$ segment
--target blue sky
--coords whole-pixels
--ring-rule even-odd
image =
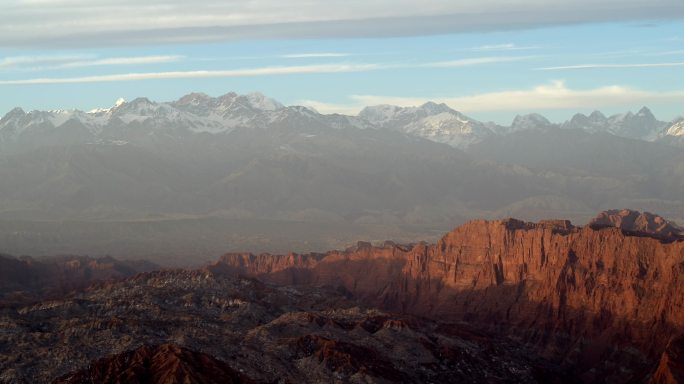
[[[471,9],[464,3],[443,1],[405,2],[403,10],[387,11],[389,3],[379,0],[351,1],[365,16],[332,3],[309,1],[300,10],[264,1],[229,2],[233,7],[223,8],[225,2],[199,1],[192,12],[176,1],[154,2],[132,14],[130,0],[101,1],[99,8],[78,0],[9,0],[9,23],[0,24],[0,116],[17,105],[25,109],[89,109],[111,106],[118,97],[129,99],[142,96],[159,101],[173,100],[193,91],[216,96],[232,91],[240,93],[258,91],[287,104],[309,105],[324,113],[355,113],[365,105],[380,104],[417,105],[429,100],[441,102],[478,119],[508,124],[516,114],[539,112],[558,122],[576,113],[599,109],[609,114],[649,106],[660,119],[669,120],[684,115],[684,5],[674,1],[561,1],[549,7],[548,2],[521,0],[514,11],[507,12],[504,0],[485,0],[485,8]],[[328,13],[339,17],[326,19]]]

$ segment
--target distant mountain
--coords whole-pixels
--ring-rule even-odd
[[[675,218],[684,217],[681,192],[684,188],[684,154],[676,145],[677,124],[654,142],[625,138],[598,128],[561,128],[537,113],[516,117],[510,128],[482,123],[441,104],[430,103],[410,108],[386,106],[367,107],[357,116],[325,115],[303,106],[285,106],[260,94],[240,95],[231,92],[218,98],[196,93],[163,104],[143,98],[116,102],[113,107],[89,111],[12,111],[0,120],[0,239],[4,252],[16,254],[79,254],[150,257],[162,263],[198,255],[206,259],[226,249],[252,249],[260,251],[307,250],[342,247],[362,237],[369,240],[431,238],[435,233],[475,217],[517,216],[529,220],[562,215],[585,223],[594,212],[619,205],[660,212]],[[622,121],[653,121],[647,112]],[[596,112],[586,119],[600,121],[609,120]],[[114,239],[112,232],[126,237],[125,242]]]
[[[628,232],[640,233],[667,238],[675,236],[684,236],[684,230],[675,224],[668,221],[662,217],[648,212],[640,212],[628,209],[610,210],[602,212],[596,217],[590,221],[589,226],[595,228],[615,227]]]
[[[562,128],[571,129],[583,129],[591,133],[602,132],[609,133],[618,136],[649,141],[657,139],[662,130],[667,126],[667,122],[658,121],[648,108],[644,107],[635,114],[631,112],[606,117],[601,112],[595,111],[589,117],[582,114],[577,114],[568,122],[562,124]]]
[[[434,141],[451,145],[458,148],[464,148],[473,143],[481,140],[494,134],[492,130],[493,125],[487,125],[466,116],[450,108],[446,105],[429,102],[419,107],[399,107],[388,105],[382,105],[364,108],[359,114],[360,118],[378,127],[395,130]]]
[[[665,129],[663,133],[658,140],[659,141],[671,145],[677,146],[684,147],[684,119],[678,119]]]
[[[239,128],[251,128],[266,129],[289,124],[312,125],[334,129],[387,129],[464,149],[495,135],[504,135],[525,130],[570,129],[581,129],[591,133],[603,132],[618,136],[648,141],[658,140],[677,145],[682,134],[676,123],[668,129],[668,123],[657,120],[648,108],[644,107],[635,114],[631,112],[607,117],[597,110],[588,116],[577,114],[570,120],[561,124],[554,124],[540,114],[517,115],[510,126],[480,122],[445,105],[429,102],[417,107],[401,107],[389,105],[370,106],[363,109],[357,117],[337,114],[323,115],[310,108],[295,106],[288,107],[259,93],[240,95],[232,92],[218,97],[213,97],[200,93],[192,93],[171,102],[153,102],[146,98],[138,98],[129,102],[119,99],[113,107],[97,109],[87,112],[75,110],[32,111],[27,113],[20,108],[15,108],[0,119],[0,151],[15,151],[19,148],[69,144],[98,143],[122,145],[143,140],[151,136],[181,136],[196,133],[224,134]]]
[[[558,125],[552,123],[542,115],[534,113],[534,114],[521,115],[517,115],[514,119],[511,126],[508,128],[504,128],[498,132],[504,134],[527,130],[543,130],[554,129],[558,128]]]
[[[680,119],[668,127],[665,132],[665,135],[680,137],[684,137],[684,119]]]

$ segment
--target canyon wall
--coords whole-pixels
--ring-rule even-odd
[[[493,221],[472,221],[448,233],[436,244],[397,245],[389,242],[377,247],[364,242],[346,250],[318,254],[258,255],[239,253],[225,255],[210,268],[216,271],[249,275],[277,285],[326,285],[335,287],[369,304],[449,322],[467,321],[533,345],[544,353],[578,369],[588,381],[609,379],[610,371],[599,378],[593,365],[601,361],[635,369],[645,369],[644,360],[657,360],[671,338],[684,330],[684,239],[677,233],[649,233],[605,224],[576,227],[564,220],[529,223],[513,219]],[[639,353],[631,353],[634,346]]]

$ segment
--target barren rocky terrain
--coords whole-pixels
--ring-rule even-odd
[[[472,221],[446,234],[435,244],[420,243],[407,245],[362,243],[343,251],[304,255],[228,254],[205,268],[143,271],[147,264],[126,265],[113,259],[97,260],[73,258],[69,261],[0,259],[28,276],[41,276],[35,272],[48,270],[55,276],[69,276],[68,286],[42,276],[42,290],[29,283],[2,286],[3,300],[0,305],[0,382],[7,383],[118,383],[235,382],[253,383],[347,382],[370,383],[523,382],[680,383],[683,367],[681,337],[684,327],[684,240],[679,227],[656,215],[624,210],[602,212],[587,226],[578,228],[565,219],[533,223],[516,220]]]

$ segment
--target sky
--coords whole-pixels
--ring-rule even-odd
[[[145,97],[158,101],[170,101],[195,91],[217,96],[233,91],[239,93],[260,92],[287,105],[307,105],[323,113],[355,114],[366,105],[387,104],[410,106],[432,101],[442,102],[472,117],[508,125],[515,115],[536,112],[560,123],[577,112],[588,113],[598,109],[609,115],[648,106],[660,120],[672,120],[684,115],[684,2],[680,0],[489,0],[469,1],[445,0],[283,1],[151,0],[144,2],[128,0],[3,0],[0,27],[0,116],[17,106],[27,110],[76,109],[87,110],[111,106],[119,98]]]

